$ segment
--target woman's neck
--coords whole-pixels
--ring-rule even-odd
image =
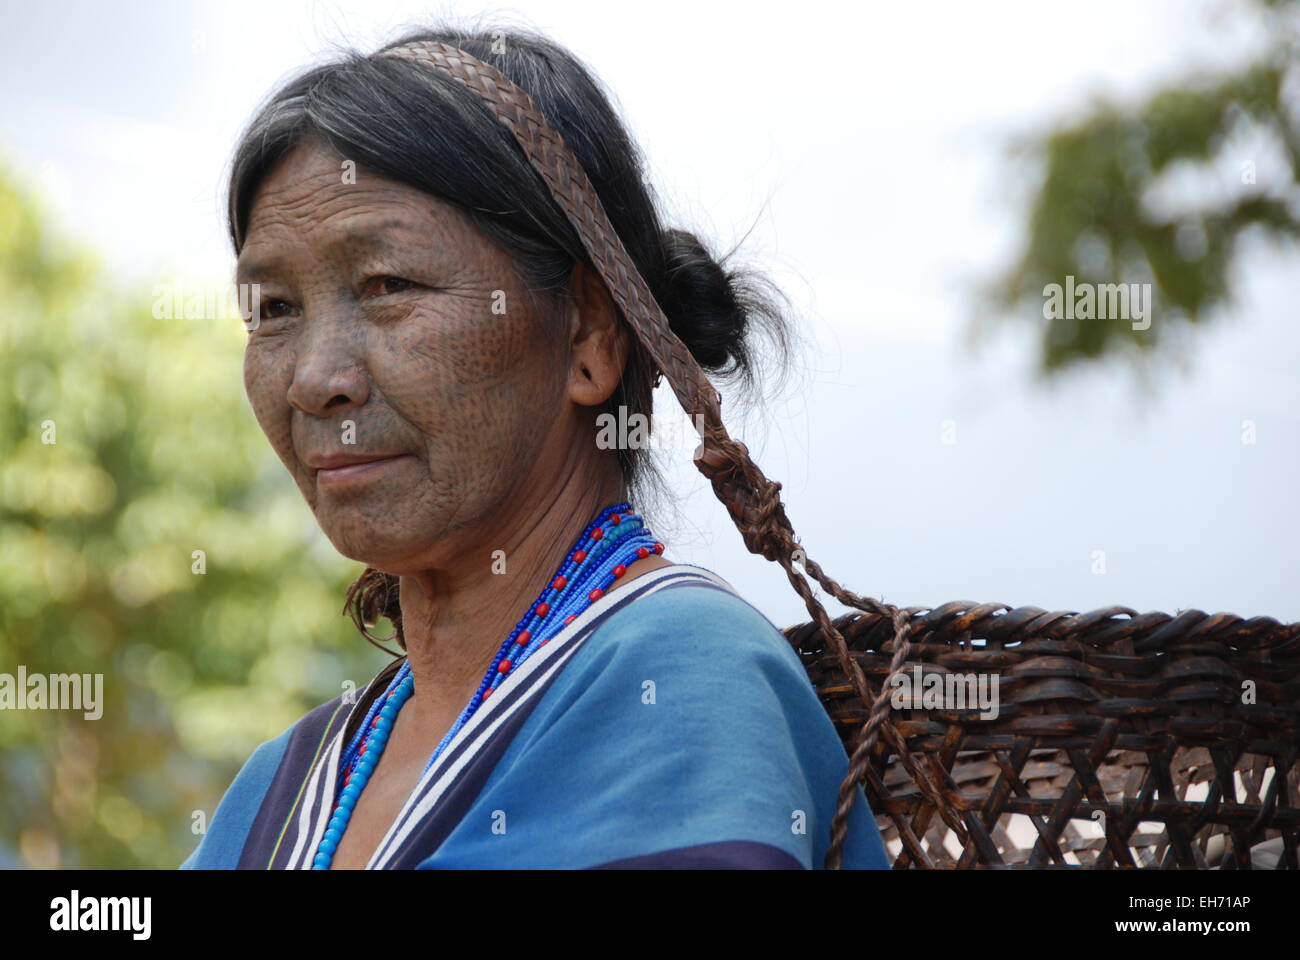
[[[600,483],[591,483],[591,470],[568,473],[559,487],[497,511],[492,522],[458,532],[456,548],[441,566],[399,579],[403,632],[416,690],[407,707],[421,732],[437,743],[474,693],[498,649],[566,557],[568,551],[603,508],[627,498],[620,472],[603,470]]]

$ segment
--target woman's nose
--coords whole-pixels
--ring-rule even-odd
[[[300,339],[293,379],[288,391],[288,400],[298,411],[318,417],[330,417],[342,410],[359,408],[367,402],[369,393],[369,380],[360,361],[359,352],[353,339],[340,323],[326,323],[309,324]]]

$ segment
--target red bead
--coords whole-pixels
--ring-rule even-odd
[[[621,516],[616,512],[611,516],[611,521],[613,525],[619,525],[621,522]]]
[[[574,563],[580,563],[585,560],[587,555],[584,550],[578,549],[573,556]]]
[[[616,579],[622,577],[626,572],[626,568],[623,564],[619,564],[612,571],[613,575]]]
[[[483,700],[486,700],[492,693],[494,688],[489,687],[484,691],[483,696]]]
[[[563,589],[567,583],[567,578],[563,576],[558,576],[553,583],[554,589],[559,590]]]
[[[521,632],[516,639],[516,643],[526,646],[529,641],[530,641],[531,637],[530,631],[525,630]]]
[[[657,554],[663,554],[665,547],[662,542],[656,542],[653,547],[653,551]]]
[[[598,541],[603,538],[603,529],[597,528],[591,535],[591,539]]]
[[[538,605],[535,612],[538,617],[544,617],[549,614],[550,610],[549,604],[543,602]]]
[[[539,646],[539,648],[546,645],[549,641],[549,637],[547,640],[543,640]]]
[[[599,600],[604,594],[603,589],[598,588],[591,591],[588,598],[593,602]]]
[[[566,626],[571,623],[575,618],[576,620],[576,615],[568,615],[565,620],[564,623]],[[547,641],[543,641],[543,645],[544,643]]]
[[[638,557],[643,559],[649,556],[649,549],[642,547],[637,550]]]
[[[508,659],[503,659],[498,666],[498,672],[502,674],[506,673],[511,669],[512,665],[511,661]]]

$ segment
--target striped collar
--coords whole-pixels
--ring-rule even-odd
[[[433,853],[430,844],[440,843],[454,823],[437,824],[448,796],[490,743],[492,756],[499,757],[504,748],[503,739],[512,738],[551,683],[596,629],[617,611],[640,598],[672,586],[701,582],[735,593],[730,584],[707,569],[687,564],[672,564],[644,574],[594,602],[570,624],[515,669],[450,742],[435,763],[425,771],[367,864],[367,869],[392,869],[412,866]],[[352,705],[340,703],[327,720],[302,788],[297,792],[272,849],[255,858],[271,869],[309,869],[332,812],[342,754],[349,737],[376,697],[381,696],[400,660],[383,668]]]

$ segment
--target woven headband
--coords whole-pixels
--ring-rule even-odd
[[[585,171],[559,133],[553,129],[527,93],[494,67],[442,42],[419,41],[385,52],[389,56],[430,65],[478,93],[515,138],[574,227],[597,270],[637,336],[660,370],[664,371],[687,414],[703,416],[706,422],[720,420],[720,398],[687,348],[671,330],[668,321],[624,247]]]

